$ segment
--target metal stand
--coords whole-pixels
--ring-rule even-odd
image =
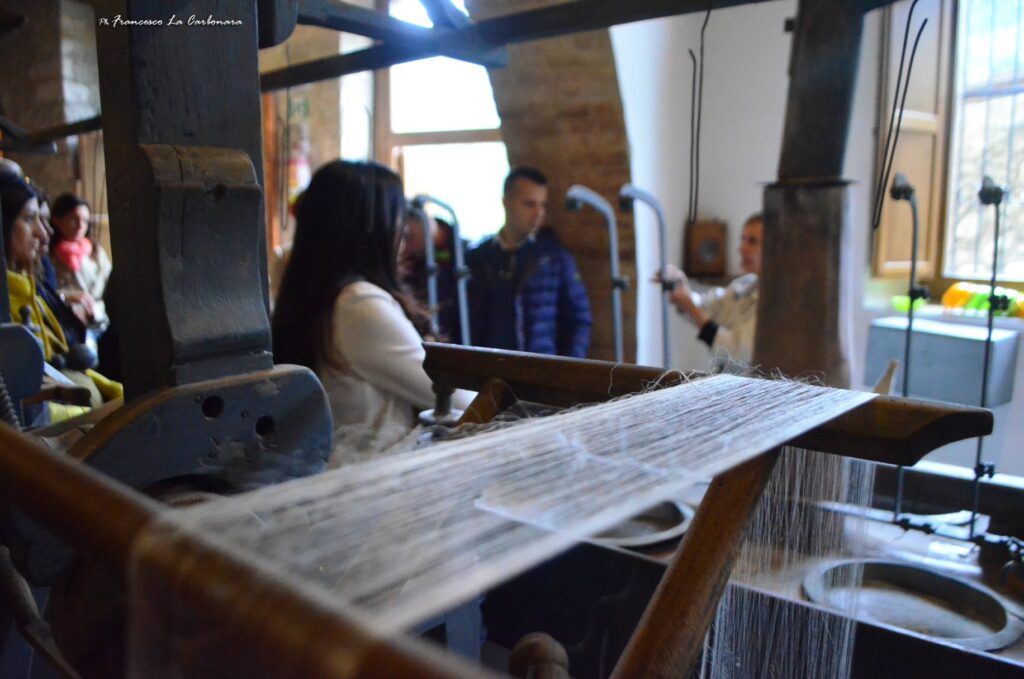
[[[979,406],[986,407],[994,317],[996,310],[1006,310],[1009,300],[1004,296],[997,296],[995,292],[997,279],[1000,229],[1000,207],[1006,190],[996,185],[990,177],[985,176],[978,194],[979,201],[983,205],[993,206],[994,214],[993,251],[990,283],[989,304],[987,319],[987,333],[983,357],[981,394]],[[971,518],[969,526],[969,534],[972,539],[976,538],[975,530],[977,521],[981,479],[986,476],[991,478],[995,471],[994,463],[982,463],[984,437],[978,437],[975,460]]]
[[[461,345],[471,346],[467,292],[466,288],[469,275],[469,271],[465,264],[463,246],[458,219],[454,209],[446,203],[430,195],[420,194],[413,199],[413,205],[422,210],[427,203],[433,203],[448,213],[452,221],[452,228],[454,241],[453,246],[455,257],[455,271],[457,286],[457,297],[459,310],[460,332]]]
[[[626,184],[619,190],[620,208],[624,211],[632,210],[636,200],[646,204],[654,210],[657,218],[659,239],[659,268],[662,285],[661,308],[662,332],[662,366],[666,369],[670,368],[670,355],[669,298],[673,285],[667,281],[666,271],[667,267],[666,222],[660,202],[651,194],[631,184]]]
[[[597,193],[586,187],[579,185],[572,185],[566,193],[566,206],[568,210],[577,211],[587,205],[599,211],[604,217],[608,227],[612,297],[612,311],[615,357],[616,362],[623,363],[622,311],[621,300],[622,290],[628,288],[628,279],[620,275],[619,266],[619,251],[616,219],[611,205]]]
[[[915,190],[903,173],[897,173],[890,191],[893,200],[909,202],[912,212],[912,231],[911,264],[908,292],[909,304],[907,314],[907,328],[905,337],[903,371],[901,382],[901,392],[903,397],[909,397],[909,383],[911,359],[911,350],[914,316],[914,306],[917,299],[927,298],[927,291],[917,285],[916,273],[919,244],[919,216]],[[904,469],[901,465],[897,471],[897,485],[893,521],[898,524],[901,520],[904,486]]]
[[[408,207],[409,212],[421,221],[424,241],[426,275],[427,281],[427,301],[429,309],[431,332],[435,338],[439,336],[438,303],[437,281],[438,269],[436,261],[433,237],[430,227],[430,217],[414,200]]]

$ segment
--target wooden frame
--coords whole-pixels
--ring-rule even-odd
[[[421,676],[479,676],[485,673],[413,640],[384,640],[343,611],[261,573],[259,566],[187,537],[172,550],[144,550],[136,571],[167,604],[154,603],[155,610],[167,610],[168,620],[158,621],[171,633],[195,633],[193,620],[200,619],[218,629],[218,663],[227,663],[238,676],[256,672],[262,677]],[[774,465],[776,454],[769,452],[717,477],[646,616],[652,620],[668,614],[686,624],[643,624],[616,672],[616,677],[679,675],[699,657],[704,635],[740,544],[745,523]],[[0,427],[0,487],[12,505],[32,515],[74,547],[102,560],[117,573],[124,573],[133,556],[135,543],[155,522],[162,508],[153,501],[76,461],[53,453],[6,427]],[[437,384],[446,387],[483,387],[469,418],[485,422],[523,392],[554,405],[603,400],[644,388],[660,370],[579,359],[560,359],[508,352],[429,345],[427,368]],[[801,446],[823,447],[836,440],[845,448],[843,430],[864,427],[865,418],[875,422],[870,458],[911,463],[932,446],[991,431],[991,413],[977,408],[947,407],[877,399],[797,439]],[[214,671],[207,658],[185,658],[187,676],[205,677],[201,670]],[[177,614],[170,601],[185,601],[198,618]],[[673,375],[659,383],[662,387],[678,382],[684,375]],[[906,428],[908,419],[922,425]],[[852,444],[850,453],[863,457]]]

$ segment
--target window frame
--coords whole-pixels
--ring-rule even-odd
[[[374,151],[376,160],[394,170],[404,179],[404,166],[400,149],[406,146],[445,144],[467,144],[487,142],[504,142],[501,127],[490,129],[468,129],[407,133],[396,133],[391,130],[391,89],[390,67],[374,70]],[[377,11],[388,13],[391,0],[376,0],[375,4]]]
[[[957,79],[959,70],[962,66],[959,45],[961,34],[961,0],[947,0],[951,5],[954,19],[952,33],[949,45],[950,55],[948,66],[948,114],[946,122],[947,146],[945,161],[945,197],[939,234],[939,256],[938,267],[932,287],[933,295],[937,286],[939,295],[956,282],[963,281],[987,285],[991,283],[991,275],[979,278],[957,277],[947,277],[948,249],[951,245],[955,226],[950,217],[954,209],[956,169],[954,161],[957,150],[957,125],[962,114],[957,88]],[[997,286],[1024,291],[1024,280],[1008,280],[996,277]],[[990,209],[985,208],[986,218],[990,219]]]
[[[933,160],[931,174],[940,179],[935,187],[939,195],[932,197],[932,219],[922,219],[919,241],[923,244],[934,244],[931,255],[918,255],[919,284],[928,287],[932,300],[938,300],[952,284],[963,281],[988,285],[990,278],[946,277],[946,271],[953,227],[949,218],[954,197],[953,190],[956,121],[959,114],[956,85],[957,69],[961,66],[956,44],[961,32],[959,24],[961,0],[940,0],[949,17],[948,26],[940,26],[940,60],[932,68],[932,74],[936,70],[944,88],[936,133],[943,147]],[[900,48],[893,26],[895,8],[891,5],[884,8],[881,25],[878,91],[876,165],[873,183],[881,171],[882,155],[892,102],[892,79],[890,73],[894,61],[898,63]],[[871,276],[876,279],[904,279],[909,273],[910,263],[888,262],[881,249],[886,245],[887,212],[883,209],[881,224],[872,238]],[[902,131],[918,131],[922,122],[912,115],[904,117]],[[1024,281],[1008,281],[997,278],[997,285],[1024,291]],[[927,77],[916,62],[912,79]],[[887,185],[885,201],[887,205],[891,202]]]

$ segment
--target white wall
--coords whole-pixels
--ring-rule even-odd
[[[796,0],[780,0],[713,12],[706,32],[701,182],[698,217],[724,219],[729,225],[729,271],[738,273],[736,250],[743,219],[761,207],[763,186],[776,177],[787,93],[790,35],[783,32],[783,20],[796,15]],[[669,262],[681,264],[682,230],[687,206],[690,92],[690,62],[686,49],[698,50],[701,13],[615,27],[611,32],[631,149],[632,181],[662,198],[669,226]],[[854,388],[873,383],[877,376],[863,377],[869,321],[883,313],[867,309],[865,297],[887,298],[905,288],[905,282],[884,282],[870,279],[870,205],[873,183],[881,18],[878,10],[867,15],[844,174],[851,182],[845,268],[851,273],[846,282],[849,325],[846,337]],[[637,210],[638,290],[638,363],[660,364],[661,352],[657,286],[646,283],[658,268],[653,214],[642,207]],[[1024,458],[1020,443],[1024,436],[1024,347],[1017,364],[1017,386],[1014,402],[995,409],[996,431],[985,443],[985,458],[997,460],[1000,472],[1024,474]],[[672,366],[687,369],[707,369],[709,354],[696,339],[696,328],[672,312]],[[974,441],[937,450],[929,459],[973,466]]]
[[[672,17],[611,28],[611,33],[624,109],[631,156],[631,176],[634,184],[658,197],[665,213],[667,225],[667,262],[681,264],[682,228],[687,207],[689,123],[690,64],[686,54],[686,46],[696,44],[699,26],[686,17]],[[660,287],[649,282],[658,268],[657,227],[654,211],[637,203],[635,214],[635,225],[637,252],[637,363],[649,365],[661,365]],[[670,309],[670,332],[674,339],[693,334],[691,326]],[[683,367],[686,343],[677,341],[671,346],[674,366]]]
[[[781,143],[788,79],[786,74],[791,38],[783,29],[784,20],[796,14],[796,0],[782,0],[712,12],[705,39],[700,188],[698,198],[698,218],[718,218],[729,224],[727,268],[733,274],[739,274],[737,249],[741,225],[748,215],[761,210],[763,186],[775,178]],[[611,32],[630,143],[633,181],[663,199],[669,227],[669,261],[679,265],[682,258],[682,232],[688,202],[691,64],[687,49],[699,53],[699,34],[704,15],[700,13],[615,27]],[[645,283],[657,268],[652,217],[642,208],[637,215],[638,286],[638,361],[657,364],[660,360],[660,326],[657,319],[657,287]],[[673,367],[688,369],[708,369],[711,354],[696,339],[696,329],[687,321],[673,314],[672,335]],[[857,103],[873,113],[874,101]]]

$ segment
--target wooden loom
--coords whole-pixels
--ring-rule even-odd
[[[0,485],[11,506],[29,514],[76,550],[123,574],[135,539],[159,514],[162,506],[138,491],[172,479],[196,480],[203,469],[238,469],[245,452],[277,480],[316,470],[329,449],[330,425],[322,390],[308,371],[272,366],[266,310],[266,270],[261,213],[259,90],[383,66],[441,50],[491,65],[505,44],[666,15],[744,4],[744,0],[582,0],[469,26],[446,14],[442,0],[428,0],[445,32],[430,38],[350,6],[329,12],[329,3],[302,2],[308,22],[361,33],[387,41],[358,53],[260,78],[256,66],[257,48],[284,41],[297,19],[296,0],[176,2],[179,15],[210,13],[244,20],[247,30],[98,29],[104,133],[114,245],[122,308],[131,308],[135,323],[122,329],[128,404],[96,425],[61,458],[7,429],[0,429]],[[830,383],[843,385],[845,364],[838,347],[838,255],[846,189],[840,177],[863,12],[886,2],[802,0],[794,44],[793,76],[778,183],[766,191],[768,230],[761,303],[797,316],[778,320],[780,332],[804,327],[803,337],[759,332],[756,361],[795,374],[823,370]],[[166,554],[148,566],[147,577],[167,580],[166,595],[189,600],[204,622],[230,630],[218,650],[232,676],[472,676],[479,671],[412,640],[379,640],[357,620],[314,601],[284,583],[268,581],[250,566],[198,543],[191,545],[193,571],[179,570],[180,554]],[[750,512],[778,454],[769,453],[717,478],[648,616],[656,620],[668,610],[685,625],[643,624],[618,671],[619,676],[647,675],[691,666]],[[465,387],[483,392],[468,417],[485,422],[514,397],[564,407],[640,390],[659,375],[650,369],[434,346],[429,348],[427,368],[441,389]],[[803,447],[909,465],[937,445],[991,431],[988,412],[878,399],[794,441]],[[19,537],[15,561],[35,581],[48,583],[67,562],[69,553],[38,528],[15,517],[10,532]],[[97,0],[97,15],[166,19],[166,0]],[[810,253],[799,276],[783,266],[795,248]],[[243,474],[230,477],[231,491],[260,485],[260,477]],[[235,604],[259,591],[258,608],[237,615]],[[187,633],[195,621],[170,620],[167,633]],[[210,439],[242,444],[210,447]]]
[[[220,676],[220,672],[268,677],[427,676],[474,676],[481,672],[413,640],[381,640],[352,617],[306,597],[300,590],[262,576],[256,566],[195,541],[182,551],[162,554],[148,561],[141,572],[148,582],[162,582],[161,596],[187,601],[196,618],[163,620],[167,635],[193,634],[199,625],[219,631],[216,671],[211,671],[208,658],[184,659],[188,677]],[[703,639],[741,541],[744,527],[774,466],[779,451],[772,451],[716,477],[614,676],[684,676],[700,656]],[[160,513],[160,505],[86,466],[41,448],[26,437],[6,429],[0,432],[0,483],[11,502],[50,528],[75,548],[103,562],[120,574],[125,572],[135,540]],[[430,345],[426,366],[439,388],[467,387],[481,391],[466,415],[467,421],[485,422],[519,398],[556,406],[578,405],[640,390],[659,379],[661,370],[600,362]],[[792,441],[793,445],[871,460],[910,465],[938,445],[991,431],[991,413],[977,408],[949,407],[880,397]]]

